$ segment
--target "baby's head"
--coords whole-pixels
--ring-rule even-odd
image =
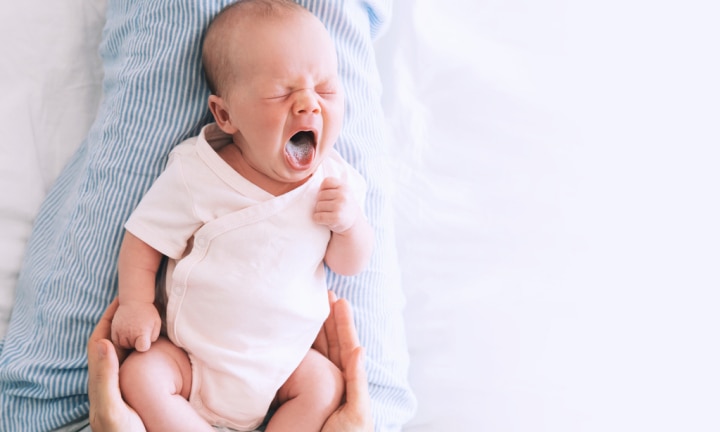
[[[203,44],[203,65],[212,94],[209,98],[209,106],[220,129],[231,135],[247,167],[275,182],[298,183],[309,177],[331,150],[340,132],[344,108],[344,98],[337,70],[337,60],[334,46],[329,34],[321,22],[308,11],[292,1],[278,0],[243,0],[225,8],[214,20],[208,29]]]

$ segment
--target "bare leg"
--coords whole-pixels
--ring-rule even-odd
[[[331,414],[339,407],[344,391],[344,382],[341,371],[324,356],[313,349],[311,349],[298,367],[278,391],[277,396],[280,405],[267,426],[266,432],[302,431],[313,432],[318,432]]]
[[[191,386],[191,364],[185,352],[164,338],[159,338],[146,353],[133,352],[120,367],[120,387],[124,398],[128,404],[138,412],[148,432],[159,431],[213,431],[210,425],[196,413],[187,400]]]

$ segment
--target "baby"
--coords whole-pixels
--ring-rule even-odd
[[[135,350],[121,366],[120,383],[124,398],[139,414],[148,430],[209,431],[212,425],[252,431],[262,423],[270,406],[278,407],[267,426],[267,431],[318,431],[340,403],[345,389],[340,370],[311,347],[329,311],[324,264],[339,274],[350,275],[363,271],[371,256],[373,233],[361,210],[366,188],[363,178],[332,149],[341,129],[344,102],[334,46],[322,22],[293,1],[245,0],[225,8],[210,24],[203,43],[203,64],[212,94],[207,101],[216,121],[172,151],[168,165],[128,220],[119,259],[119,308],[111,325],[114,343]],[[163,255],[169,258],[165,279],[167,339],[160,337],[161,319],[154,302],[155,283]]]

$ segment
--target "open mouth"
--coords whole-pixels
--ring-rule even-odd
[[[296,169],[302,169],[310,166],[315,156],[316,138],[314,132],[310,131],[300,131],[292,136],[285,146],[285,152],[289,163]]]

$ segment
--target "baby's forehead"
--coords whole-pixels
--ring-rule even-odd
[[[225,29],[225,36],[220,42],[226,46],[225,54],[234,57],[238,60],[243,60],[242,53],[261,49],[276,49],[280,47],[292,50],[301,50],[311,46],[313,51],[335,56],[336,52],[334,43],[329,33],[323,24],[313,15],[305,10],[259,19],[245,16]]]
[[[271,2],[261,1],[243,1],[235,4],[220,12],[209,26],[227,27],[233,29],[251,24],[269,26],[275,25],[280,22],[297,18],[303,18],[317,19],[311,12],[300,5],[292,1]]]
[[[206,35],[203,50],[203,64],[212,85],[223,87],[231,81],[236,83],[236,78],[254,78],[258,68],[272,69],[274,64],[282,67],[286,59],[299,59],[301,52],[307,60],[316,59],[317,66],[326,69],[337,69],[337,55],[334,43],[323,23],[307,10],[294,3],[295,7],[275,9],[270,13],[251,8],[240,8],[225,12],[212,23]],[[319,73],[326,75],[327,71]]]

